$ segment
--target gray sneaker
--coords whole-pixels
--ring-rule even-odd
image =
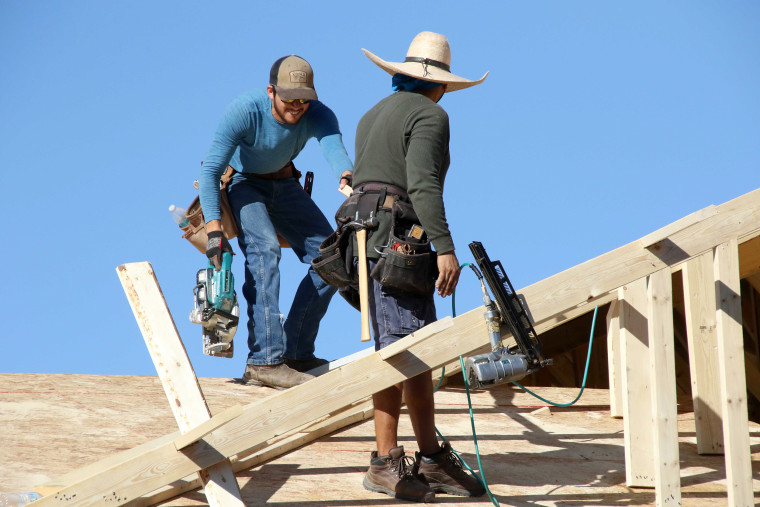
[[[289,367],[284,363],[281,363],[277,365],[255,365],[247,364],[242,378],[244,383],[251,385],[266,386],[281,390],[289,388],[303,383],[314,378],[314,376],[294,370]]]
[[[411,457],[405,456],[403,447],[396,447],[389,450],[389,455],[383,456],[378,456],[377,451],[372,451],[370,467],[363,480],[363,486],[368,490],[387,494],[395,498],[421,502],[432,502],[435,498],[435,493],[426,483],[422,481],[417,473],[417,464]]]

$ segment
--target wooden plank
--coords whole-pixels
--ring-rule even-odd
[[[318,439],[352,424],[372,418],[373,410],[371,399],[367,399],[357,405],[349,408],[324,420],[292,431],[272,439],[270,445],[266,445],[249,455],[243,456],[239,455],[232,459],[232,467],[234,472],[246,471],[274,458]],[[145,495],[131,503],[132,507],[145,507],[156,504],[201,487],[201,483],[197,476],[192,475]]]
[[[723,403],[723,426],[728,496],[728,504],[734,506],[747,506],[754,505],[752,486],[752,476],[749,441],[748,414],[743,346],[737,240],[733,239],[716,247],[714,261],[714,275],[716,282],[716,298],[717,302],[716,319],[720,384]]]
[[[199,425],[184,433],[173,441],[176,449],[180,450],[189,445],[199,440],[216,429],[242,413],[242,405],[235,405],[212,417]]]
[[[713,270],[713,252],[710,251],[686,262],[683,269],[684,299],[691,384],[698,450],[699,454],[723,454],[723,439],[720,390],[718,357],[716,353],[717,341],[715,320],[716,316],[715,285]]]
[[[760,273],[760,236],[758,236],[739,244],[739,258],[740,278],[746,278],[754,274]]]
[[[416,340],[407,339],[408,349],[386,360],[375,353],[288,390],[277,393],[265,399],[245,406],[242,414],[203,439],[189,446],[181,454],[175,450],[173,442],[157,447],[61,490],[54,496],[43,497],[38,505],[57,505],[59,499],[76,497],[79,505],[96,505],[106,500],[114,506],[131,501],[229,457],[246,451],[266,440],[321,417],[385,388],[448,362],[451,358],[475,349],[488,339],[481,308],[456,317],[454,326],[427,337],[420,331]]]
[[[622,369],[620,346],[621,348],[620,337],[619,314],[620,303],[616,300],[611,302],[606,318],[607,328],[608,368],[609,387],[610,397],[610,416],[618,418],[623,416],[623,401],[621,371]]]
[[[679,456],[678,443],[677,408],[675,372],[674,334],[671,269],[665,268],[649,276],[647,289],[648,311],[649,360],[650,367],[652,419],[653,423],[656,503],[657,506],[681,505]]]
[[[197,427],[210,419],[211,415],[184,346],[172,318],[152,268],[148,262],[121,265],[116,269],[161,381],[172,411],[181,433],[189,434]],[[199,472],[199,476],[204,485],[204,492],[210,505],[223,507],[244,506],[231,464],[227,458]]]
[[[644,248],[648,248],[659,242],[700,222],[707,218],[714,216],[717,212],[715,205],[711,205],[680,219],[658,230],[647,235],[639,240],[641,244]]]
[[[626,284],[642,278],[666,266],[676,269],[686,260],[700,254],[733,237],[739,237],[741,243],[744,238],[753,239],[760,227],[757,217],[760,213],[760,188],[717,207],[716,214],[670,236],[669,241],[661,243],[650,249],[642,248],[640,241],[635,241],[522,289],[521,294],[528,303],[528,310],[535,321],[551,318],[595,299]]]
[[[649,363],[649,346],[647,312],[647,280],[644,278],[620,288],[617,294],[620,306],[619,315],[623,410],[626,474],[626,484],[631,487],[655,487],[655,470],[653,461],[654,439],[652,424],[651,388],[648,369],[642,366]]]
[[[410,340],[414,340],[419,336],[421,340],[431,336],[435,333],[445,330],[453,326],[453,319],[450,317],[445,317],[432,323],[424,328],[424,331],[420,330],[407,336]],[[405,351],[408,345],[401,340],[400,340],[378,351],[378,353],[383,360],[387,360]]]

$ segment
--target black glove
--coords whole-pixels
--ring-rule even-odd
[[[214,263],[216,269],[220,269],[221,265],[223,252],[228,252],[232,253],[232,249],[227,239],[221,231],[215,231],[208,233],[208,239],[206,251],[206,254],[210,261]]]

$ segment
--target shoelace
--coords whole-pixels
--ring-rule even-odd
[[[446,460],[450,461],[452,465],[453,465],[457,468],[461,469],[463,468],[462,464],[460,460],[453,452],[449,452],[446,457]]]
[[[401,478],[406,475],[414,476],[416,472],[416,463],[414,459],[410,456],[405,455],[395,460],[390,460],[389,464],[392,471],[398,471],[398,477]]]

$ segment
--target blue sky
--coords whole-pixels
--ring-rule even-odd
[[[492,259],[500,259],[516,288],[528,285],[634,240],[708,205],[722,203],[759,187],[760,152],[760,2],[746,1],[327,2],[143,2],[70,2],[2,0],[0,10],[0,215],[4,221],[1,372],[155,375],[155,371],[114,268],[123,263],[150,261],[198,376],[240,377],[246,354],[244,327],[238,330],[235,359],[203,356],[200,327],[189,322],[195,273],[206,264],[205,257],[183,240],[167,209],[171,203],[186,207],[195,195],[192,186],[224,107],[241,92],[266,85],[270,66],[278,57],[295,52],[313,64],[319,97],[337,113],[349,155],[353,160],[355,127],[364,112],[390,92],[390,77],[360,53],[365,47],[386,60],[402,61],[413,37],[424,29],[446,34],[452,47],[452,71],[473,79],[491,71],[483,85],[446,95],[441,103],[451,118],[451,166],[445,189],[447,212],[460,262],[472,262],[468,243],[481,240]],[[320,329],[316,354],[334,360],[367,347],[359,339],[359,314],[336,296]],[[343,198],[315,140],[295,159],[298,169],[315,172],[314,198],[330,219]],[[281,306],[286,311],[305,269],[290,251],[283,252]],[[482,304],[478,283],[467,269],[455,295],[459,314]],[[436,298],[439,316],[451,315],[451,299]],[[243,278],[243,260],[237,255],[233,267],[239,285]]]

